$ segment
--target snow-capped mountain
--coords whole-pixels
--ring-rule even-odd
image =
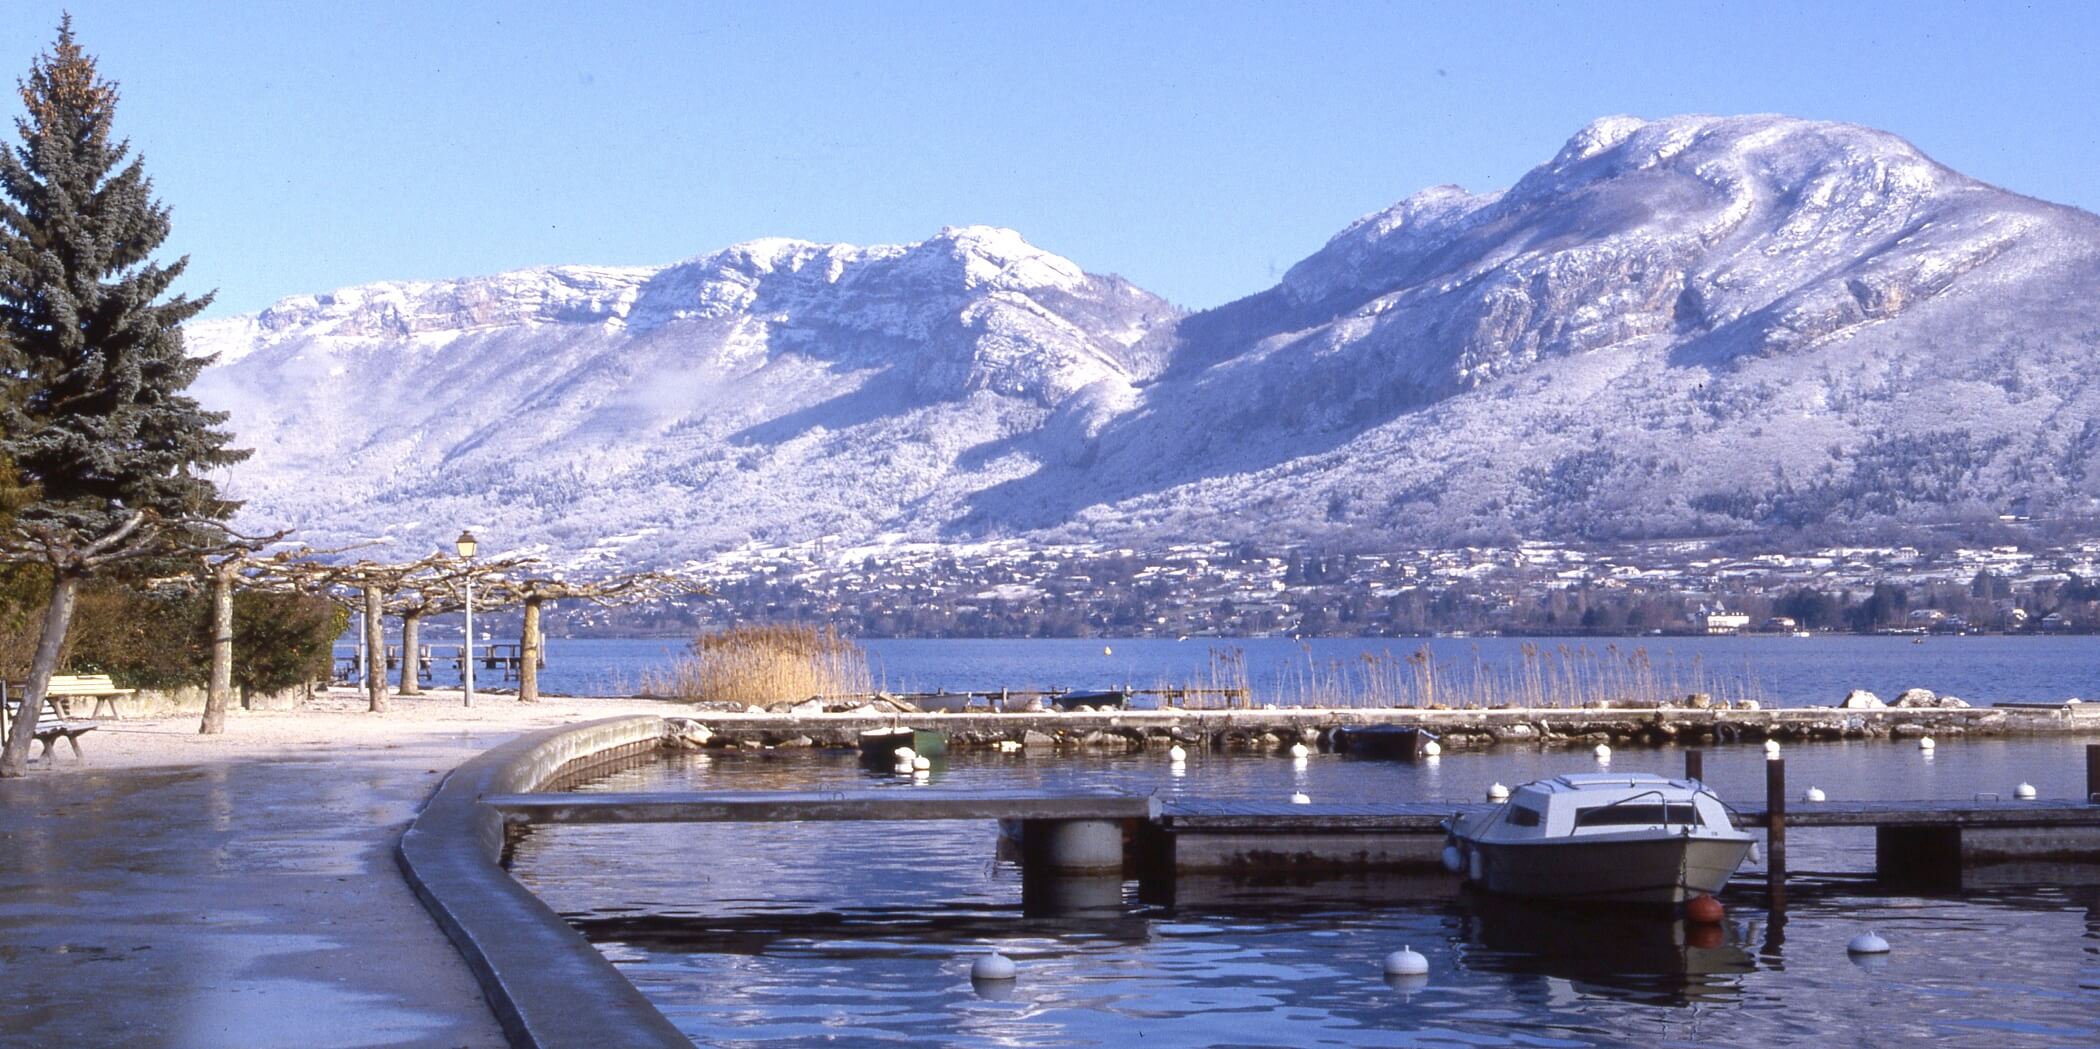
[[[777,240],[749,243],[660,269],[555,268],[433,284],[380,284],[282,302],[256,316],[197,323],[188,332],[193,351],[221,354],[194,387],[203,402],[232,412],[232,428],[256,453],[231,479],[252,522],[293,526],[318,545],[390,536],[402,550],[428,550],[470,523],[506,547],[541,545],[568,557],[592,551],[655,562],[755,537],[774,539],[951,520],[962,497],[1050,462],[1083,457],[1092,434],[1135,401],[1138,386],[1164,365],[1154,337],[1180,315],[1165,302],[1116,278],[1094,277],[1004,229],[952,228],[918,245],[864,248]]]
[[[256,524],[292,524],[317,543],[388,534],[409,550],[434,545],[468,522],[517,544],[647,563],[681,559],[746,540],[1024,534],[1137,542],[1239,536],[1360,541],[1704,534],[1985,516],[2009,503],[2085,509],[2100,492],[2100,388],[2091,377],[2099,344],[2100,217],[2010,194],[1943,168],[1894,136],[1855,126],[1770,117],[1598,120],[1505,193],[1432,188],[1350,225],[1266,292],[1193,316],[993,228],[952,229],[917,245],[866,248],[762,240],[661,269],[565,267],[433,284],[382,284],[286,301],[258,315],[194,324],[193,348],[222,355],[196,388],[258,452],[231,480]]]
[[[1917,522],[1992,515],[2024,495],[2032,507],[2087,508],[2100,490],[2100,394],[2093,368],[2100,345],[2100,218],[2018,196],[1948,171],[1896,137],[1861,127],[1772,117],[1640,119],[1600,119],[1504,194],[1434,188],[1351,225],[1267,292],[1185,319],[1167,372],[1104,434],[1082,480],[1055,466],[977,497],[974,520],[1130,536],[1212,531],[1453,540],[1732,533],[1828,523],[1842,530],[1886,518]]]

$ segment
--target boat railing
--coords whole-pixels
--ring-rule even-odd
[[[1658,823],[1666,827],[1680,822],[1688,827],[1698,826],[1699,822],[1696,807],[1689,799],[1681,805],[1688,810],[1689,819],[1682,821],[1674,821],[1670,818],[1672,805],[1668,797],[1659,789],[1649,789],[1602,805],[1577,808],[1575,815],[1575,827],[1580,828],[1583,824],[1582,815],[1587,812],[1602,812],[1651,797],[1660,803],[1662,818]]]

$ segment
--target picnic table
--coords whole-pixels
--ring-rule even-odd
[[[115,699],[134,694],[135,690],[116,687],[108,674],[83,674],[78,675],[54,675],[47,689],[46,698],[57,697],[70,716],[73,700],[93,698],[95,702],[89,718],[101,718],[106,706],[110,717],[121,719]]]

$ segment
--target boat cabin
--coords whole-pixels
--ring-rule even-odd
[[[1483,836],[1505,841],[1559,838],[1638,831],[1698,829],[1730,830],[1732,826],[1721,801],[1696,781],[1675,780],[1649,773],[1590,773],[1565,775],[1518,786],[1493,824],[1482,828]]]

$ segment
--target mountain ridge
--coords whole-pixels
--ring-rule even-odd
[[[382,284],[284,300],[259,314],[192,325],[197,352],[221,352],[198,389],[259,452],[232,480],[258,521],[342,533],[331,513],[414,547],[468,520],[565,557],[695,558],[743,538],[1036,536],[1132,543],[1253,535],[1352,543],[1724,533],[1978,516],[2013,498],[2085,509],[2100,491],[2084,463],[2100,445],[2100,391],[2078,371],[2100,344],[2077,290],[2100,278],[2100,218],[2003,191],[1945,168],[1891,134],[1851,125],[1759,117],[1599,118],[1506,191],[1431,187],[1349,224],[1268,290],[1194,314],[991,227],[951,227],[919,244],[863,248],[764,239],[660,267],[550,267],[464,281]],[[391,407],[361,424],[338,401],[437,400],[429,411]],[[480,396],[432,394],[467,380]]]

